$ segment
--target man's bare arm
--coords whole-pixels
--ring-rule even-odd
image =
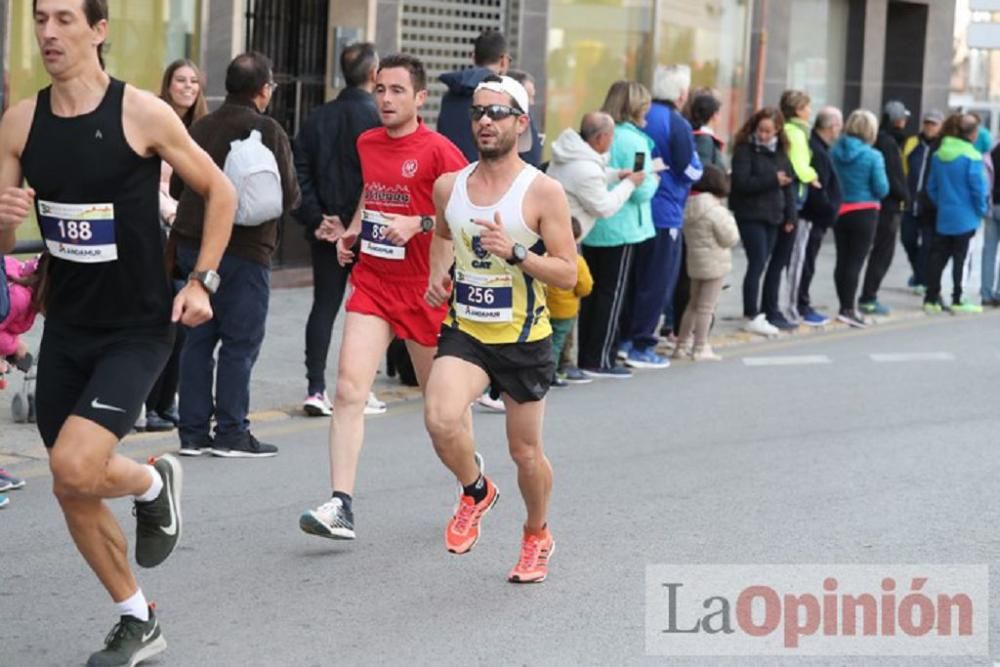
[[[20,160],[30,129],[35,107],[35,98],[18,103],[8,110],[0,124],[0,252],[4,253],[12,251],[16,243],[16,230],[29,217],[34,201],[34,191],[23,187],[23,173]]]
[[[544,243],[546,254],[540,255],[529,250],[526,259],[519,265],[525,273],[548,285],[571,291],[575,287],[577,279],[576,243],[573,238],[569,205],[561,185],[552,179],[543,175],[537,178],[527,195],[536,203],[532,208],[538,214],[538,233]],[[480,238],[484,249],[505,260],[511,259],[513,255],[513,241],[505,231],[498,212],[493,221],[476,221],[485,229]]]
[[[454,260],[453,239],[444,213],[454,185],[456,173],[450,173],[439,176],[434,185],[433,195],[435,206],[436,224],[430,250],[430,270],[428,290],[425,297],[429,304],[436,307],[447,301],[451,292],[451,283],[450,270]]]
[[[230,238],[234,221],[237,202],[235,190],[231,183],[206,152],[195,143],[176,114],[168,105],[154,97],[136,92],[143,97],[136,99],[144,112],[144,129],[148,134],[150,148],[174,168],[174,173],[182,179],[187,186],[205,199],[205,212],[200,253],[195,267],[198,271],[217,270]]]

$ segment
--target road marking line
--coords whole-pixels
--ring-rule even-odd
[[[878,363],[912,362],[917,361],[954,361],[955,357],[952,353],[942,352],[918,352],[916,353],[876,353],[869,355],[872,361]]]
[[[759,357],[744,357],[743,361],[746,366],[756,367],[771,366],[787,366],[804,365],[831,364],[832,362],[830,358],[824,355],[800,355],[796,356],[781,356]]]

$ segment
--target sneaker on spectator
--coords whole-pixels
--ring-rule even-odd
[[[837,320],[851,327],[861,329],[865,328],[869,325],[858,311],[842,310],[838,315]]]
[[[830,321],[830,318],[814,310],[810,310],[802,317],[802,323],[807,326],[816,327],[826,326]]]
[[[323,392],[315,393],[308,396],[303,403],[303,409],[306,415],[313,417],[328,416],[332,416],[332,405],[328,397],[327,392]]]
[[[506,407],[501,398],[493,398],[488,391],[479,397],[476,401],[477,404],[488,411],[499,413],[506,413]]]
[[[0,508],[2,508],[6,507],[9,503],[9,499],[6,495],[0,494]]]
[[[579,368],[573,367],[564,368],[564,380],[570,384],[584,384],[591,383],[593,380],[582,372]]]
[[[767,318],[767,322],[774,327],[780,330],[793,330],[797,329],[799,325],[790,321],[781,313],[777,313]]]
[[[925,302],[923,305],[923,309],[925,313],[931,315],[935,314],[939,314],[947,310],[941,302]]]
[[[632,371],[627,368],[618,366],[607,368],[584,368],[580,370],[589,378],[602,379],[628,379],[632,377]]]
[[[148,432],[166,432],[174,430],[176,427],[173,422],[162,417],[155,411],[147,411],[146,418],[146,426],[145,430]]]
[[[755,334],[770,337],[779,335],[779,330],[768,322],[764,314],[761,313],[753,318],[746,321],[743,326],[744,331]]]
[[[629,354],[632,349],[632,343],[628,341],[623,341],[620,345],[617,351],[617,359],[620,361],[624,361],[628,358]]]
[[[952,303],[951,307],[951,311],[957,313],[963,313],[978,314],[983,312],[983,307],[964,299],[956,303]]]
[[[863,313],[873,315],[886,316],[890,314],[890,309],[876,300],[871,302],[859,302],[859,310]]]
[[[918,296],[924,296],[926,293],[926,286],[922,285],[916,285],[913,289],[913,293]]]
[[[568,387],[569,383],[565,379],[564,377],[557,373],[553,378],[550,386],[560,388]]]
[[[714,352],[710,345],[707,344],[699,349],[692,350],[691,359],[696,362],[713,361],[721,361],[722,357],[714,353]]]
[[[10,481],[4,480],[0,480],[0,494],[10,490],[13,490],[14,486]]]
[[[661,369],[670,367],[670,360],[658,354],[652,349],[643,350],[631,349],[625,362],[625,365],[631,368],[644,369]]]
[[[385,402],[378,399],[374,392],[370,392],[364,410],[364,415],[375,415],[384,414],[387,410],[387,405]]]
[[[8,489],[13,490],[22,489],[25,485],[25,481],[12,475],[4,469],[0,468],[0,485],[7,483],[9,484]]]

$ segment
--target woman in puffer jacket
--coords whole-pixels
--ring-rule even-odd
[[[708,343],[708,335],[713,315],[721,293],[723,282],[732,269],[732,248],[739,242],[740,236],[734,217],[722,202],[729,192],[728,178],[722,170],[712,165],[706,165],[703,176],[697,184],[697,193],[690,197],[686,207],[683,228],[687,267],[690,278],[690,298],[684,313],[673,358],[689,354],[694,361],[720,360]]]
[[[844,126],[843,135],[831,150],[831,159],[842,186],[843,200],[834,229],[836,245],[836,261],[834,279],[840,303],[838,320],[855,328],[865,328],[866,322],[857,309],[857,292],[860,273],[874,241],[882,199],[889,193],[889,186],[884,159],[881,153],[872,147],[878,133],[878,120],[871,111],[857,110],[850,114]]]
[[[787,156],[783,114],[775,108],[765,108],[756,112],[736,135],[732,164],[731,191],[729,205],[736,218],[747,259],[747,268],[743,283],[744,330],[764,336],[777,335],[780,325],[784,328],[791,327],[780,315],[778,304],[781,269],[771,270],[769,265],[780,228],[793,229],[797,219],[794,195],[794,182],[791,164]],[[761,278],[768,269],[761,295]]]

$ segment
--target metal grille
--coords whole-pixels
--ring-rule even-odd
[[[272,59],[275,80],[279,85],[268,112],[284,126],[290,136],[294,136],[311,109],[324,102],[327,53],[327,27],[329,12],[329,0],[297,0],[293,3],[282,0],[248,0],[246,19],[246,42],[248,50],[259,51]]]
[[[311,110],[324,102],[327,53],[327,28],[329,13],[329,0],[247,0],[246,27],[246,49],[260,52],[272,59],[274,80],[280,85],[273,96],[268,112],[283,126],[290,137],[294,137]],[[286,215],[280,223],[280,243],[273,259],[275,266],[290,266],[308,263],[309,249],[295,222]]]
[[[435,127],[440,108],[440,100],[445,91],[445,87],[436,78],[442,73],[471,67],[473,60],[473,41],[485,29],[503,30],[508,37],[512,54],[516,56],[516,33],[512,34],[509,18],[518,15],[519,0],[405,0],[402,4],[400,32],[400,50],[420,57],[426,66],[429,80],[429,95],[421,113],[425,121]]]

